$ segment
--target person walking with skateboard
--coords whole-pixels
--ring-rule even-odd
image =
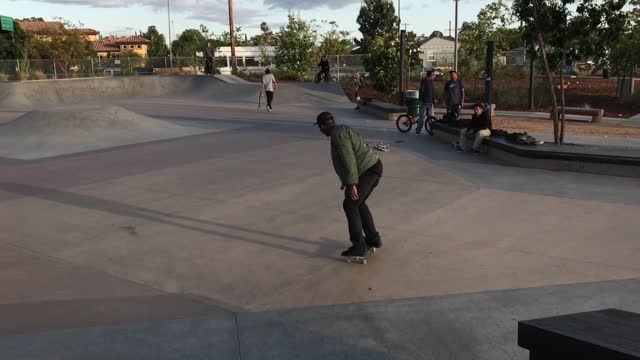
[[[268,67],[265,71],[265,75],[263,76],[262,81],[261,91],[265,92],[267,99],[267,109],[270,113],[272,110],[272,104],[274,93],[277,89],[277,84],[276,80],[274,76]]]
[[[337,125],[332,114],[328,112],[323,112],[318,115],[315,123],[323,134],[331,138],[331,154],[333,166],[342,184],[341,188],[344,192],[343,208],[347,219],[350,239],[352,246],[340,254],[349,258],[365,258],[370,248],[378,248],[382,245],[380,235],[376,229],[371,212],[366,202],[381,179],[383,168],[381,160],[365,142],[358,132],[346,125]]]

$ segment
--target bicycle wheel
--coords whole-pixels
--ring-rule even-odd
[[[425,125],[425,129],[429,135],[434,135],[432,127],[432,123],[436,122],[437,120],[435,117],[431,116],[429,116],[426,121]]]
[[[407,114],[403,114],[397,117],[396,124],[397,127],[400,132],[405,133],[410,131],[413,125],[413,117]]]

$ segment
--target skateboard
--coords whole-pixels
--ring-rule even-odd
[[[375,253],[376,252],[376,248],[369,248],[368,253],[364,257],[356,256],[350,256],[346,257],[347,263],[356,263],[364,265],[366,265],[367,259],[367,258],[371,253]]]
[[[377,143],[373,145],[373,148],[377,149],[377,150],[385,152],[389,152],[390,150],[390,148],[388,144],[381,143]]]

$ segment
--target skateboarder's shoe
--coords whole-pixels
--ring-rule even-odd
[[[347,257],[365,257],[367,253],[367,249],[358,249],[354,246],[351,246],[351,247],[341,253],[342,256]]]
[[[372,238],[369,238],[365,237],[365,241],[368,247],[371,248],[381,248],[382,246],[381,238],[379,234],[380,233],[376,233],[376,236]]]
[[[382,247],[382,243],[381,240],[378,239],[377,241],[371,241],[367,240],[367,246],[370,248],[380,248]]]

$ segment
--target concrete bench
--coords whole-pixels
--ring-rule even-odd
[[[407,108],[399,105],[373,100],[371,100],[362,104],[360,107],[361,111],[381,118],[386,120],[395,121],[399,115],[407,112]]]
[[[565,107],[565,114],[582,115],[587,116],[591,116],[591,122],[598,123],[602,121],[604,114],[604,110],[602,109],[578,108],[574,107]],[[557,108],[558,114],[558,118],[560,118],[561,112],[561,108],[559,107]],[[553,119],[553,108],[550,111],[550,119]]]
[[[640,314],[614,309],[604,309],[606,310],[594,311],[518,322],[518,345],[530,351],[530,360],[558,360],[562,359],[599,360],[605,359],[626,360],[640,359]]]
[[[640,178],[640,150],[634,149],[622,149],[618,147],[588,146],[564,146],[547,143],[538,146],[516,144],[502,137],[497,136],[494,131],[491,137],[485,138],[480,151],[488,153],[492,157],[516,166],[551,170],[570,171]],[[434,122],[432,126],[435,137],[449,144],[455,143],[459,138],[460,129],[440,122]]]

